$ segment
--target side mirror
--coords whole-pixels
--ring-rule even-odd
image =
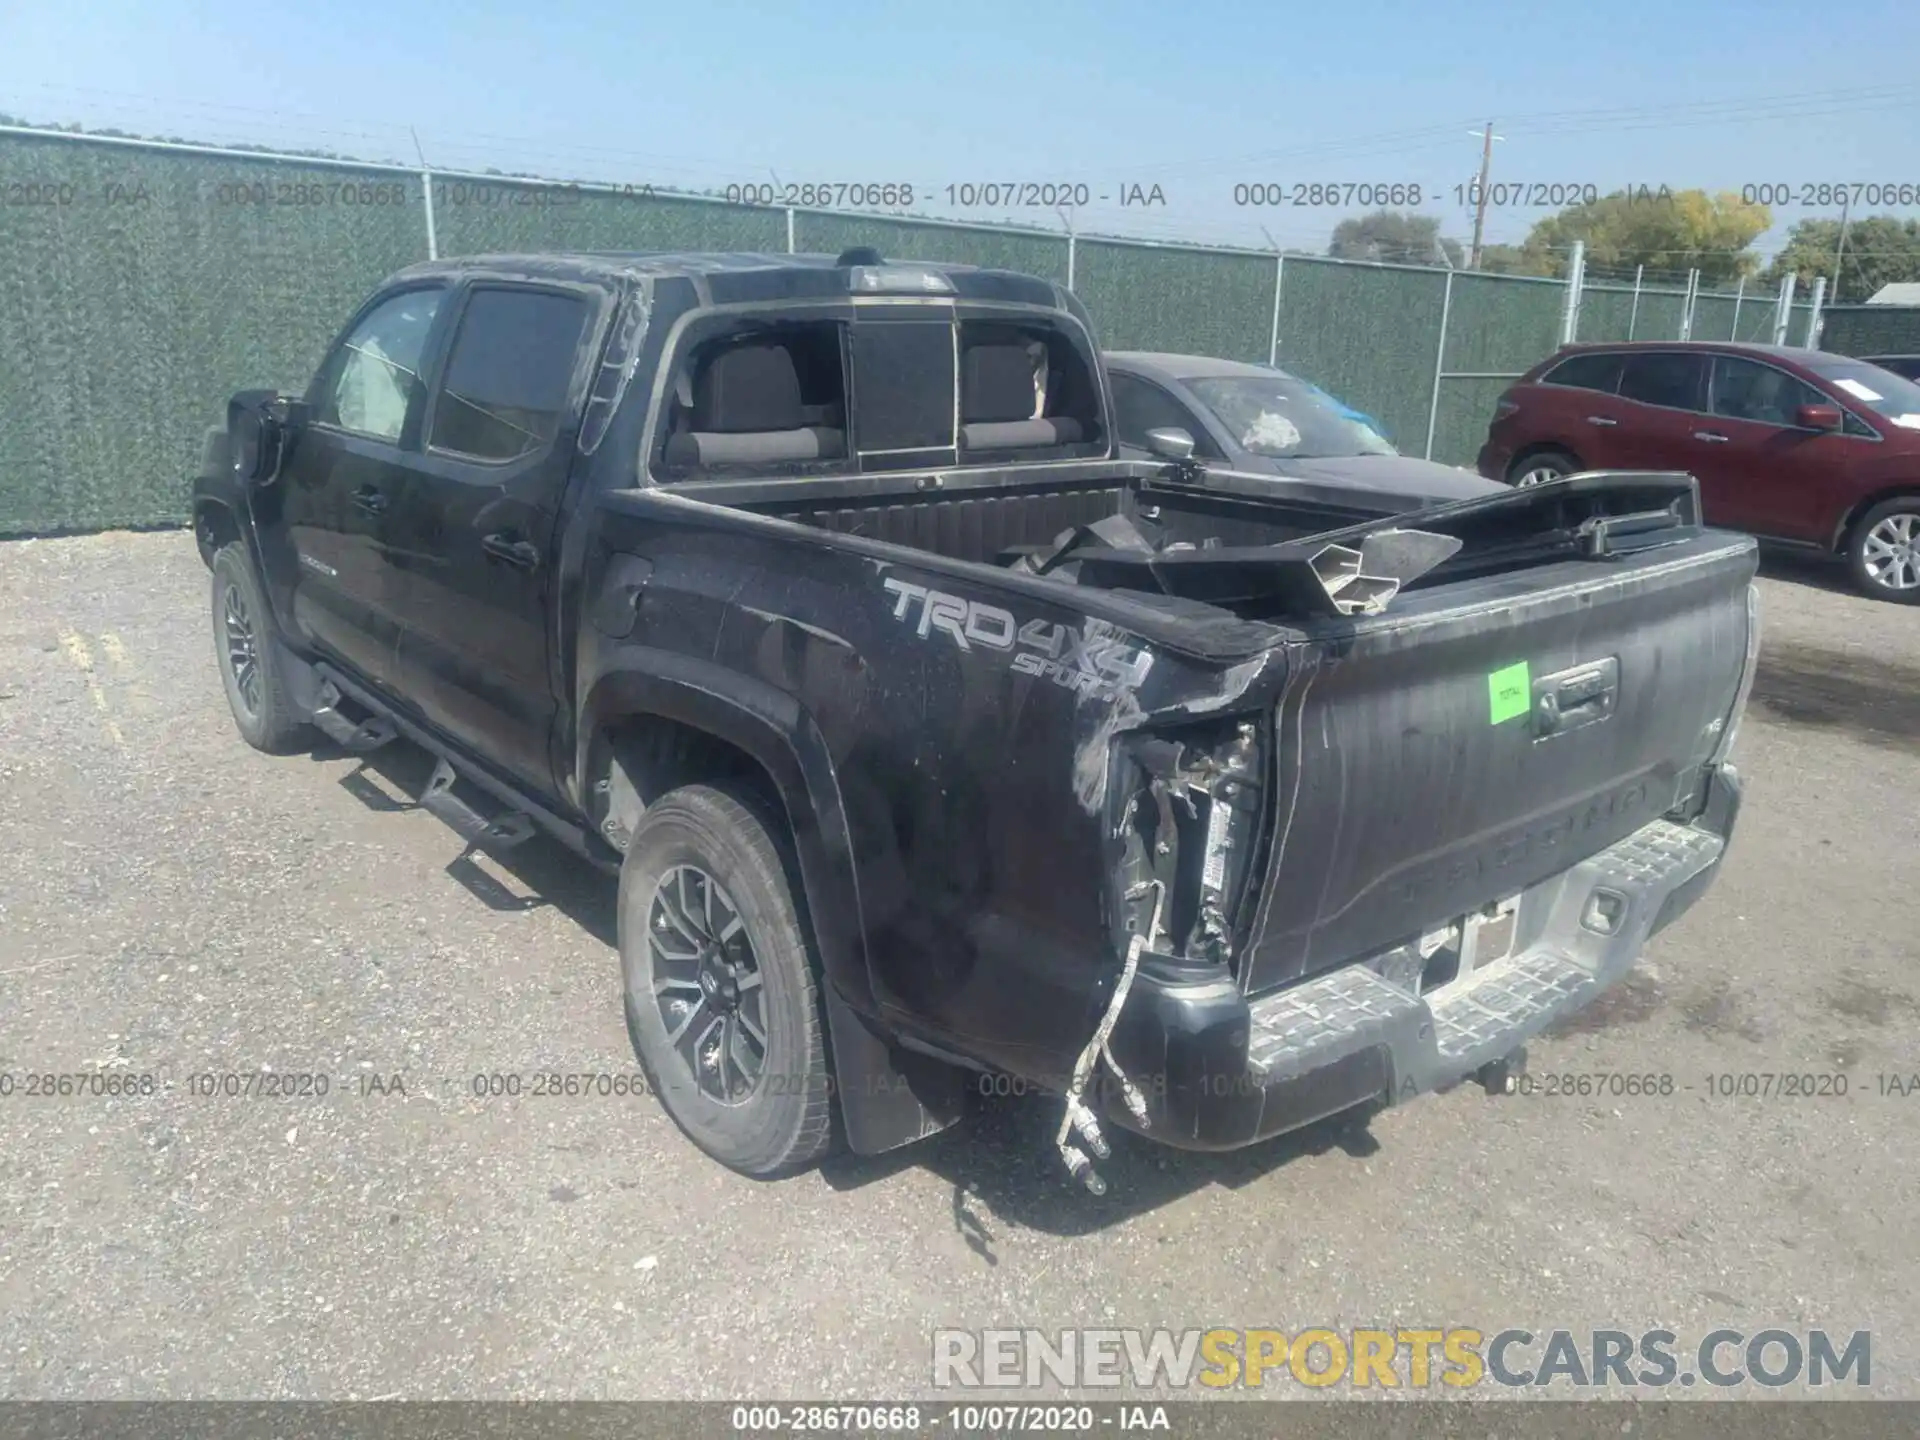
[[[1150,451],[1160,457],[1179,462],[1190,461],[1197,445],[1192,435],[1185,428],[1167,427],[1148,430],[1145,437]]]
[[[290,439],[307,421],[307,407],[299,400],[283,397],[272,391],[247,391],[233,396],[228,405],[229,460],[234,474],[244,485],[267,486],[278,477]]]
[[[1841,429],[1844,422],[1843,413],[1838,406],[1814,404],[1798,406],[1795,423],[1798,428],[1829,432]]]

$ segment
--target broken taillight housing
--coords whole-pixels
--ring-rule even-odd
[[[1747,595],[1747,639],[1743,666],[1732,707],[1720,723],[1717,741],[1709,763],[1716,766],[1726,763],[1729,758],[1749,700],[1756,673],[1761,636],[1759,591],[1757,585],[1749,584]]]
[[[1127,778],[1114,832],[1121,849],[1120,906],[1123,932],[1129,939],[1150,924],[1156,890],[1166,895],[1158,932],[1147,937],[1148,951],[1208,965],[1230,964],[1259,844],[1265,803],[1266,763],[1264,731],[1258,718],[1242,716],[1132,734],[1120,746]]]

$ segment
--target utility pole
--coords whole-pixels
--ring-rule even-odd
[[[1475,214],[1469,268],[1477,270],[1480,266],[1484,221],[1488,199],[1488,180],[1490,168],[1492,143],[1497,139],[1504,139],[1495,135],[1493,131],[1493,122],[1489,119],[1484,132],[1467,132],[1483,137],[1483,155],[1476,188]]]
[[[1835,304],[1839,303],[1840,292],[1839,288],[1842,263],[1850,222],[1850,186],[1843,195],[1843,210],[1840,230],[1829,291]]]

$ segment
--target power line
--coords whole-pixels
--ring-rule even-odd
[[[1785,116],[1823,105],[1831,113],[1888,105],[1913,106],[1912,94],[1901,87],[1887,87],[1687,102],[1669,105],[1540,112],[1523,122],[1549,133],[1568,122],[1715,124],[1766,114]],[[1283,227],[1284,238],[1275,236],[1251,219],[1181,216],[1106,203],[1082,207],[1076,212],[1075,231],[1089,238],[1106,226],[1125,226],[1125,233],[1110,237],[1196,243],[1203,234],[1220,237],[1210,243],[1268,251],[1274,245],[1322,254],[1328,235],[1314,221],[1345,218],[1339,209],[1298,210],[1301,228]],[[481,170],[506,158],[499,147],[512,145],[521,157],[543,157],[539,167],[560,156],[613,160],[644,166],[647,171],[698,177],[671,187],[686,192],[723,189],[729,177],[757,181],[766,175],[765,167],[659,155],[602,145],[475,132],[428,141],[435,161],[471,156],[463,168]],[[302,148],[316,137],[392,141],[397,163],[412,164],[417,157],[410,127],[374,122],[376,128],[340,128],[325,115],[205,101],[166,101],[109,90],[41,85],[37,90],[108,97],[116,109],[170,106],[182,110],[251,117],[259,127],[294,131],[301,138],[284,148]],[[940,206],[937,195],[927,195],[912,209],[847,212],[879,219],[959,219],[972,224],[1012,224],[1030,228],[1051,228],[1046,216],[1012,207],[987,216]],[[1457,145],[1458,128],[1425,126],[1358,137],[1321,146],[1316,153],[1363,153],[1368,147],[1397,146],[1401,153]],[[1485,153],[1476,199],[1474,258],[1484,252],[1484,217],[1488,196]],[[1865,259],[1899,253],[1849,245],[1845,253]],[[1691,256],[1722,252],[1687,246],[1657,253]],[[553,182],[562,178],[545,172],[520,178]],[[293,124],[293,118],[328,121],[327,125]],[[1748,253],[1745,247],[1725,247],[1724,254]],[[1289,152],[1265,151],[1269,159]]]
[[[293,120],[320,120],[327,128],[297,127],[311,133],[393,140],[408,136],[417,122],[375,121],[365,128],[340,129],[338,117],[307,111],[239,105],[196,99],[175,99],[97,88],[37,84],[26,88],[60,94],[105,97],[125,109],[128,102],[141,107],[168,106],[178,110],[263,118],[277,129],[295,128],[282,122]],[[660,154],[536,137],[503,135],[489,132],[462,132],[464,137],[522,145],[530,144],[556,150],[569,150],[646,161],[684,169],[688,164],[709,166],[759,177],[765,169],[763,165],[677,154]],[[445,143],[464,149],[474,149],[462,139],[450,138]]]
[[[1535,113],[1523,121],[1526,134],[1570,135],[1598,130],[1682,129],[1810,118],[1888,109],[1909,109],[1920,103],[1912,86],[1884,86],[1668,103],[1654,106],[1606,107]],[[1267,149],[1238,157],[1207,156],[1197,163],[1175,161],[1090,174],[1086,178],[1148,179],[1177,171],[1186,178],[1281,161],[1366,158],[1388,154],[1403,156],[1435,151],[1451,143],[1466,120]],[[760,178],[765,166],[749,162],[646,152],[560,140],[471,132],[462,137],[440,136],[428,131],[436,149],[487,155],[491,147],[472,143],[475,139],[520,148],[528,153],[592,155],[634,161],[662,171],[693,173],[704,169],[715,174]],[[197,100],[166,100],[111,90],[42,84],[30,88],[43,91],[172,106],[180,110],[249,116],[280,129],[299,128],[308,133],[383,140],[402,151],[411,126],[400,122],[375,122],[375,128],[340,129],[336,118],[307,112]],[[286,125],[294,119],[327,121],[326,131]]]
[[[1675,128],[1688,129],[1795,119],[1868,111],[1920,108],[1916,90],[1907,84],[1855,89],[1677,103],[1658,106],[1600,108],[1536,113],[1515,128],[1529,134],[1573,134],[1622,129]],[[1233,157],[1210,157],[1198,164],[1175,162],[1132,169],[1129,173],[1143,176],[1176,170],[1191,176],[1270,162],[1364,157],[1370,154],[1409,154],[1433,150],[1451,141],[1468,120],[1330,141],[1310,142]]]

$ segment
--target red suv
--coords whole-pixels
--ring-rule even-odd
[[[1868,362],[1817,350],[1725,343],[1640,343],[1567,346],[1520,378],[1500,399],[1477,465],[1485,477],[1524,487],[1590,468],[1683,470],[1696,476],[1708,523],[1845,558],[1859,587],[1873,597],[1920,604],[1920,385]]]

